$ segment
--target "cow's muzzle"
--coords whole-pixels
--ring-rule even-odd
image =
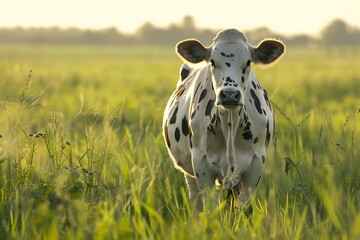
[[[238,106],[242,106],[243,104],[241,101],[241,92],[238,90],[221,90],[217,98],[217,105],[221,105],[226,108],[230,108]]]

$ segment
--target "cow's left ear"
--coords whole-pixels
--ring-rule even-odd
[[[198,63],[203,61],[207,61],[210,57],[210,51],[206,48],[198,41],[194,39],[190,39],[179,42],[176,46],[176,50],[177,54],[185,60],[191,63]]]
[[[257,64],[257,63],[265,65],[269,64],[274,63],[278,60],[279,60],[285,51],[285,45],[280,41],[272,39],[266,39],[262,41],[261,41],[259,45],[255,48],[251,48],[251,55],[253,62]]]

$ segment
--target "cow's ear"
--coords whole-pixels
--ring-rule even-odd
[[[194,39],[190,39],[179,42],[176,46],[176,51],[179,56],[185,60],[191,63],[198,63],[203,61],[207,61],[210,57],[210,50],[206,48],[198,41]]]
[[[254,48],[252,46],[251,51],[251,56],[254,63],[259,64],[267,65],[275,62],[280,59],[280,58],[283,54],[285,51],[285,45],[280,41],[272,39],[266,39],[262,41],[261,41],[259,45],[258,46]]]

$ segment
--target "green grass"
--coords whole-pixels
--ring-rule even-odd
[[[253,68],[274,102],[277,131],[274,146],[269,150],[265,171],[257,196],[251,197],[254,213],[248,218],[239,210],[226,205],[198,215],[187,199],[187,190],[182,174],[174,169],[167,153],[161,133],[162,113],[168,98],[175,87],[181,62],[170,48],[63,47],[51,46],[15,46],[0,46],[0,239],[252,239],[356,239],[360,237],[360,162],[360,108],[360,67],[359,49],[289,49],[283,59],[270,69]]]

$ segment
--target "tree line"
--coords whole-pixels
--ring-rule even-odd
[[[134,34],[127,34],[123,33],[114,27],[98,30],[87,30],[75,28],[62,28],[56,27],[44,28],[40,27],[26,28],[21,27],[7,28],[0,28],[0,44],[60,44],[64,45],[83,44],[116,45],[133,45],[137,44],[146,45],[174,45],[180,40],[187,38],[196,38],[209,45],[216,34],[219,30],[207,29],[201,29],[196,26],[194,19],[190,16],[185,16],[179,24],[172,24],[165,28],[159,28],[149,22],[144,23],[141,27],[138,28]],[[340,18],[331,22],[321,30],[319,37],[315,37],[305,34],[301,34],[293,36],[288,36],[284,34],[275,33],[268,28],[262,27],[244,32],[250,43],[256,44],[264,38],[269,37],[274,37],[282,40],[288,45],[297,45],[302,46],[313,45],[340,46],[359,46],[360,40],[360,28],[351,26]]]

